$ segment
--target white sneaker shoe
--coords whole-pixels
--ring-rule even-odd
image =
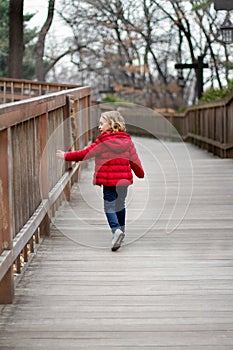
[[[119,249],[123,240],[125,236],[125,234],[119,229],[117,229],[114,234],[113,236],[112,243],[112,251],[115,251]]]

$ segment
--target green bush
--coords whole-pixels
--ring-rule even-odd
[[[127,102],[125,103],[129,102],[116,96],[112,94],[107,94],[105,98],[104,97],[103,102],[108,103],[112,103],[110,102],[114,103],[121,102]]]
[[[233,80],[230,80],[228,83],[227,87],[221,90],[222,89],[219,89],[211,88],[205,91],[202,97],[199,101],[199,103],[201,103],[213,101],[219,100],[225,98],[229,93],[233,91]]]

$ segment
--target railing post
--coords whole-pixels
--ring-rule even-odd
[[[0,131],[0,157],[1,161],[4,166],[0,166],[0,241],[1,244],[0,249],[0,254],[5,250],[11,250],[13,243],[12,211],[13,210],[11,197],[12,195],[11,190],[10,171],[10,167],[12,160],[11,144],[10,135],[10,128]],[[14,298],[14,285],[13,266],[11,266],[4,277],[0,283],[0,304],[8,304],[13,302]]]
[[[64,133],[64,144],[65,150],[69,150],[71,146],[72,140],[71,121],[71,116],[73,115],[74,101],[74,96],[70,95],[66,95],[66,107],[64,113],[64,122],[63,124],[65,128]],[[70,180],[65,187],[64,191],[65,197],[67,201],[70,201],[71,187],[71,180]],[[70,162],[66,162],[65,165],[65,170],[67,170],[72,167]]]
[[[228,110],[227,105],[224,105],[223,108],[223,143],[225,146],[228,142],[227,133],[227,126]],[[224,149],[222,152],[222,158],[227,158],[227,150]]]
[[[87,105],[88,111],[87,109],[88,119],[88,140],[92,140],[93,136],[92,126],[91,113],[91,98],[90,94],[87,98]]]
[[[6,96],[7,84],[8,83],[4,82],[3,95],[3,103],[6,103],[7,99]]]
[[[46,147],[48,140],[48,115],[46,114],[42,114],[39,119],[39,123],[38,134],[40,147],[39,148],[41,166],[40,170],[41,172],[40,176],[41,184],[40,182],[41,188],[41,193],[42,199],[48,199],[49,190],[48,177],[48,156],[47,152],[48,152]],[[40,232],[42,235],[49,236],[50,234],[50,219],[48,214],[47,212],[43,220],[40,225]]]

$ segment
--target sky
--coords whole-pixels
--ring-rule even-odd
[[[48,4],[48,0],[37,0],[35,5],[35,2],[30,0],[24,0],[24,13],[36,13],[36,14],[30,22],[32,26],[40,25],[45,20],[47,11]]]
[[[63,24],[61,19],[55,10],[53,21],[48,33],[46,37],[46,45],[48,49],[50,55],[53,54],[56,56],[64,51],[64,47],[66,43],[66,39],[71,35],[71,30]],[[24,14],[29,13],[35,13],[35,14],[28,24],[28,27],[32,28],[37,27],[41,29],[47,17],[48,7],[48,0],[35,0],[37,1],[29,0],[24,0]],[[52,77],[47,76],[48,80],[58,80],[60,69],[61,71],[65,65],[67,69],[67,72],[70,68],[70,57],[66,56],[56,64],[56,79],[53,75]],[[63,0],[56,0],[55,7],[58,7]],[[62,81],[65,83],[69,83],[69,77],[67,81]]]
[[[24,0],[24,14],[29,13],[35,13],[35,14],[28,24],[28,26],[32,28],[33,27],[37,26],[37,27],[41,28],[45,21],[47,16],[48,6],[48,0],[39,0],[35,1],[29,0]],[[69,29],[63,25],[61,20],[55,10],[55,12],[53,22],[49,32],[55,34],[57,38],[63,39],[69,35]],[[60,0],[56,0],[55,5],[55,6],[59,5]]]

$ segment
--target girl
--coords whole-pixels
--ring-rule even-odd
[[[133,178],[132,169],[138,178],[144,178],[144,172],[134,145],[129,134],[125,133],[126,128],[124,119],[118,111],[110,111],[101,114],[99,125],[99,129],[101,133],[94,143],[80,151],[66,152],[57,149],[56,156],[67,161],[80,161],[86,159],[95,158],[95,170],[93,180],[93,184],[103,186],[104,209],[108,222],[113,234],[112,245],[112,251],[119,249],[125,236],[125,217],[126,215],[125,202],[127,194],[128,186],[133,183]]]

